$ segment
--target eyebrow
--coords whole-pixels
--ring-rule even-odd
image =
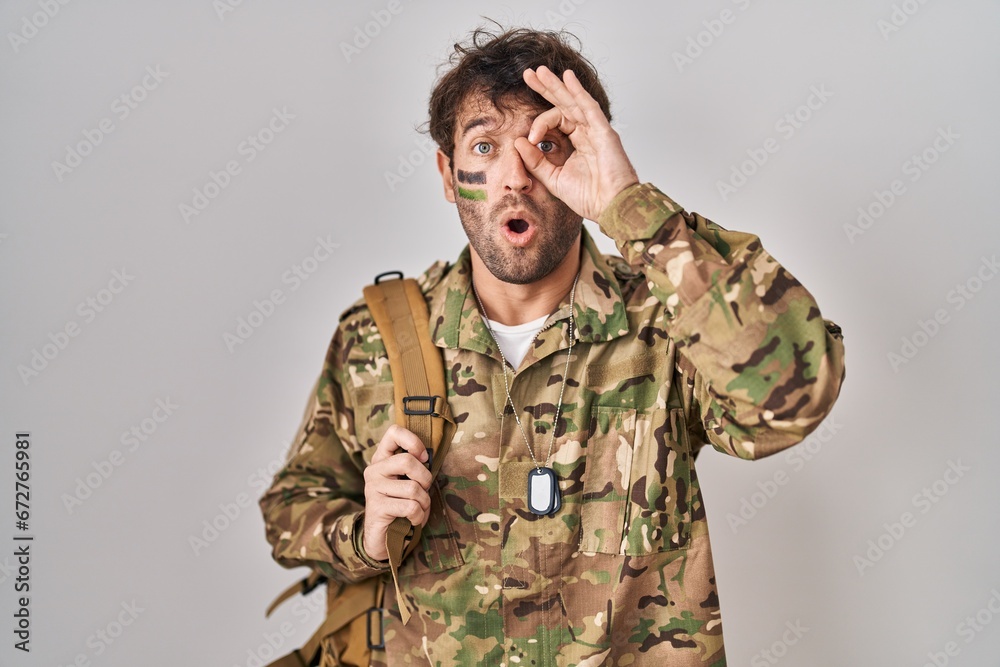
[[[459,139],[461,139],[472,129],[479,126],[487,125],[493,122],[493,118],[484,117],[480,116],[470,121],[463,126]]]
[[[468,132],[476,127],[495,124],[495,120],[493,117],[483,116],[475,118],[464,125],[458,139],[460,142]],[[565,137],[566,135],[557,128],[552,128],[545,134],[547,135],[552,132]]]

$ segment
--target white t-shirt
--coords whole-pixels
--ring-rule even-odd
[[[545,315],[535,320],[513,326],[501,324],[491,320],[490,325],[504,356],[514,369],[517,369],[526,354],[533,339],[541,328],[549,315]]]

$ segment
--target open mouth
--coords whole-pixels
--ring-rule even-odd
[[[501,229],[502,236],[510,243],[516,247],[525,247],[531,243],[536,231],[536,227],[530,219],[517,216],[524,211],[512,211],[502,226]]]
[[[514,233],[519,234],[526,232],[529,228],[529,224],[525,220],[521,219],[511,219],[507,224],[508,228]]]

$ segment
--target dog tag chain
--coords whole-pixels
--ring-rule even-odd
[[[504,382],[507,401],[501,415],[501,421],[509,403],[535,467],[528,473],[526,495],[529,510],[534,514],[543,516],[553,514],[561,508],[561,497],[555,472],[548,464],[551,455],[567,380],[571,354],[573,346],[574,322],[575,290],[579,276],[579,271],[570,290],[570,312],[568,330],[569,346],[567,350],[566,361],[557,406],[553,420],[549,447],[544,466],[538,463],[527,437],[511,396],[506,372],[508,364],[497,339],[478,293],[473,282],[473,290],[488,330],[496,345],[504,365]]]

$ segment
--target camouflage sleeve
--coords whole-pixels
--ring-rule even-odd
[[[326,359],[284,466],[277,472],[259,502],[264,519],[267,539],[273,548],[272,556],[282,567],[311,566],[335,581],[355,582],[388,570],[388,564],[371,560],[363,550],[361,542],[364,496],[363,460],[360,454],[352,457],[343,444],[352,439],[352,420],[345,404],[340,375],[340,328],[328,348]]]
[[[821,423],[838,397],[845,375],[843,339],[839,326],[823,317],[812,295],[763,248],[757,235],[727,230],[695,213],[688,213],[650,183],[632,185],[617,196],[596,220],[604,233],[613,239],[627,262],[644,273],[652,294],[665,305],[664,322],[680,353],[680,381],[693,385],[692,417],[698,415],[702,424],[691,426],[692,433],[703,434],[716,449],[744,459],[765,457],[801,441]]]

